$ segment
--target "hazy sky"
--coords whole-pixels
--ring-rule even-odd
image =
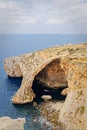
[[[86,33],[87,35],[87,0],[0,0],[0,33]]]

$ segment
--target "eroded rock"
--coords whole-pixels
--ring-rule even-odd
[[[52,62],[47,65],[46,66],[40,73],[39,71],[39,73],[36,77],[36,79],[40,81],[40,82],[44,84],[50,88],[54,88],[65,87],[68,85],[67,82],[67,76],[66,76],[64,71],[61,67],[61,63],[60,58],[58,59],[56,59],[52,61]]]
[[[70,64],[71,62],[74,63],[76,59],[77,63],[80,58],[84,65],[87,60],[87,44],[79,44],[77,45],[73,45],[59,46],[51,48],[46,49],[32,53],[27,54],[16,57],[6,58],[4,61],[4,66],[5,70],[9,76],[14,77],[18,77],[23,76],[22,84],[21,84],[20,88],[17,93],[13,96],[12,101],[13,103],[17,104],[21,104],[33,101],[36,95],[34,93],[32,89],[32,85],[33,81],[35,78],[47,86],[52,88],[56,88],[61,87],[68,86],[68,81],[71,74],[70,70],[68,73],[68,71],[70,67],[69,63]],[[69,81],[74,83],[76,81]],[[77,78],[73,80],[75,80],[78,78],[76,77]],[[84,60],[85,58],[85,62]]]
[[[50,95],[44,95],[40,97],[42,98],[42,99],[46,101],[50,100],[51,98],[52,100],[52,96]]]
[[[87,44],[79,44],[75,45],[70,45],[58,46],[51,48],[46,49],[29,54],[27,54],[17,57],[6,58],[4,61],[4,67],[8,75],[9,75],[13,77],[18,77],[23,76],[22,84],[21,84],[20,88],[17,92],[12,98],[12,102],[16,104],[21,104],[29,102],[32,102],[36,95],[34,93],[32,89],[32,84],[34,79],[36,79],[43,84],[44,84],[48,87],[52,88],[56,88],[68,86],[68,91],[65,91],[65,95],[67,92],[67,96],[66,99],[61,108],[59,112],[58,121],[63,124],[64,124],[64,129],[67,130],[86,130],[87,128]]]
[[[71,62],[69,66],[68,75],[68,82],[69,90],[65,101],[63,106],[60,111],[60,115],[59,119],[64,125],[65,123],[66,129],[64,130],[86,130],[87,128],[87,59],[85,58],[79,58],[78,60],[76,59],[75,58],[73,63]]]
[[[61,95],[66,96],[68,92],[68,90],[70,89],[66,88],[61,92]]]
[[[24,118],[12,119],[9,117],[0,117],[0,130],[24,130],[24,126],[25,120]]]

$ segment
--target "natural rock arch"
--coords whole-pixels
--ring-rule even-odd
[[[33,101],[35,94],[33,93],[32,86],[33,81],[35,77],[41,81],[41,82],[46,84],[49,87],[53,87],[66,86],[69,81],[70,76],[69,76],[71,72],[68,71],[70,67],[71,62],[75,62],[74,58],[77,62],[79,58],[80,60],[81,58],[76,56],[77,53],[80,48],[82,52],[82,49],[83,47],[85,51],[85,45],[81,45],[79,46],[77,45],[73,47],[72,45],[66,45],[68,46],[63,46],[51,48],[46,49],[32,53],[22,55],[18,57],[13,57],[5,59],[4,63],[4,67],[8,75],[12,76],[13,77],[18,77],[23,76],[22,84],[21,85],[19,89],[15,95],[13,96],[12,101],[12,102],[17,104],[21,104]],[[57,75],[57,72],[61,74]],[[44,76],[41,75],[45,74],[44,75]],[[58,79],[58,83],[57,81]],[[72,82],[71,80],[70,82]],[[47,78],[44,78],[45,77]]]
[[[32,84],[34,80],[34,78],[35,78],[41,82],[46,84],[46,86],[53,88],[55,88],[67,86],[67,82],[66,80],[65,73],[61,67],[60,58],[50,58],[45,60],[39,64],[39,68],[38,65],[37,63],[37,65],[31,72],[32,73],[28,73],[28,66],[27,68],[28,64],[25,66],[22,64],[21,64],[23,57],[18,59],[18,57],[11,57],[13,58],[9,58],[5,59],[4,65],[5,69],[6,71],[7,69],[7,74],[12,77],[19,77],[23,76],[23,79],[20,87],[16,94],[13,97],[12,102],[18,104],[25,103],[33,101],[34,97],[35,99],[35,94],[33,92],[32,88]],[[48,71],[49,71],[49,69],[54,73],[50,75]],[[44,79],[47,75],[47,80],[45,83],[45,79]],[[60,83],[56,80],[61,80],[61,82]],[[57,74],[58,70],[60,74],[59,75]],[[44,74],[45,71],[45,75],[44,76],[40,76]],[[55,84],[53,81],[55,78]],[[47,70],[47,74],[46,72]],[[33,65],[32,66],[33,68]],[[64,79],[61,79],[62,78]]]
[[[42,81],[44,81],[42,77],[40,79],[40,75],[42,75],[44,69],[45,73],[45,74],[49,75],[47,80],[47,82],[50,78],[52,82],[53,81],[52,78],[53,78],[49,72],[46,72],[45,68],[51,68],[52,63],[55,64],[56,64],[57,60],[59,60],[59,66],[60,70],[62,69],[66,77],[68,83],[68,87],[67,96],[65,101],[63,105],[60,110],[59,119],[60,122],[65,125],[65,130],[73,130],[77,129],[82,130],[84,129],[85,130],[87,129],[87,44],[79,44],[75,45],[69,45],[57,47],[50,48],[35,52],[30,54],[26,54],[18,57],[14,57],[5,59],[4,64],[5,69],[8,75],[12,76],[13,77],[18,77],[23,76],[23,78],[22,83],[20,88],[17,92],[13,97],[12,101],[17,104],[21,104],[33,101],[35,95],[32,90],[32,83],[35,77],[35,75],[37,79],[46,84],[47,83]],[[52,84],[51,82],[50,85],[48,83],[48,87],[51,86]],[[51,71],[53,69],[52,67]],[[42,69],[42,73],[41,71]]]

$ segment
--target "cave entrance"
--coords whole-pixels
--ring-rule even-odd
[[[61,100],[65,100],[66,96],[67,95],[63,96],[61,93],[64,89],[68,87],[67,79],[67,75],[66,77],[64,70],[61,68],[61,64],[59,59],[56,59],[54,60],[50,63],[44,67],[45,68],[41,70],[35,77],[32,88],[35,94],[36,94],[36,98],[39,99],[42,97],[40,96],[47,95],[51,95],[52,99]]]

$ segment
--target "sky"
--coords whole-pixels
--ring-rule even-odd
[[[83,34],[87,34],[87,0],[0,0],[0,31],[1,35],[3,33],[55,33],[74,34],[78,33]]]

